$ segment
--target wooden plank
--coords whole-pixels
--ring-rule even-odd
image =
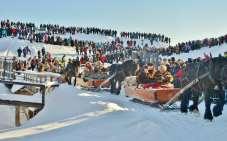
[[[16,106],[15,109],[15,126],[18,127],[21,125],[20,120],[20,106]]]
[[[41,103],[25,102],[23,101],[9,100],[4,100],[0,99],[0,105],[16,106],[33,107],[42,108],[43,106],[43,104]]]

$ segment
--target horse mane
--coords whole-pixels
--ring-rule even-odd
[[[226,57],[218,56],[220,57],[215,57],[210,60],[213,62],[223,62],[221,61],[225,62],[226,61],[227,63],[227,58]]]

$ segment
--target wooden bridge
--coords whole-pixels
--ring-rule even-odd
[[[20,107],[33,107],[39,110],[41,110],[45,105],[45,98],[47,91],[51,88],[57,87],[59,86],[58,79],[60,76],[60,74],[58,74],[47,72],[22,71],[15,71],[13,68],[13,60],[11,59],[6,58],[2,59],[0,56],[0,83],[5,84],[3,85],[14,87],[12,86],[33,87],[38,89],[37,94],[33,95],[33,94],[29,95],[13,94],[0,94],[0,105],[16,106],[15,114],[16,126],[20,126]]]

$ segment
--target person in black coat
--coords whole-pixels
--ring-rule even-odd
[[[17,51],[18,55],[18,57],[21,57],[22,51],[22,49],[20,47]]]
[[[44,46],[41,50],[43,58],[45,56],[46,52]]]
[[[27,52],[26,48],[25,47],[22,51],[23,53],[23,57],[26,58]]]
[[[38,59],[41,59],[41,51],[39,49],[37,53],[38,55]]]

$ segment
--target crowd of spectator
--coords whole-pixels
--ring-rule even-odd
[[[117,31],[115,30],[107,29],[103,29],[92,27],[85,27],[87,28],[79,27],[68,27],[56,25],[48,24],[42,24],[38,27],[42,30],[46,31],[50,34],[64,34],[69,33],[73,35],[77,33],[92,34],[107,36],[109,36],[116,37],[117,35]]]
[[[168,43],[170,43],[171,39],[163,35],[150,33],[128,32],[121,32],[119,38],[117,35],[117,30],[95,28],[95,27],[88,28],[76,27],[66,27],[57,25],[47,24],[42,24],[37,27],[34,23],[12,22],[7,20],[5,21],[1,21],[0,33],[0,37],[13,36],[17,37],[20,39],[26,39],[32,42],[40,42],[49,44],[58,45],[70,46],[75,48],[77,53],[81,55],[81,54],[85,55],[93,53],[94,55],[98,51],[104,54],[109,54],[121,51],[131,49],[125,52],[131,52],[131,50],[140,50],[146,48],[146,52],[154,53],[158,53],[164,56],[169,56],[175,53],[177,54],[190,52],[188,51],[199,49],[203,47],[211,47],[227,43],[227,35],[221,36],[217,38],[208,38],[201,40],[190,41],[182,43],[178,43],[178,44],[174,46],[164,47],[158,47],[152,46],[154,41]],[[72,35],[77,33],[92,34],[115,37],[115,40],[108,42],[103,43],[103,42],[98,43],[96,42],[73,39],[72,36],[67,37],[61,36],[67,33]],[[150,45],[146,44],[138,45],[138,40],[135,39],[144,40],[150,40],[151,44]],[[125,37],[128,39],[125,45],[120,37]]]
[[[210,47],[208,48],[215,46],[219,46],[225,43],[227,43],[227,35],[223,35],[225,36],[221,36],[216,38],[208,38],[201,40],[190,41],[181,43],[179,43],[175,46],[170,46],[170,47],[163,50],[163,53],[167,55],[171,55],[173,53],[179,54],[182,53],[187,53],[192,50],[195,50],[200,49],[204,47]]]
[[[15,56],[13,59],[13,69],[17,71],[24,71],[29,70],[41,72],[47,72],[62,73],[64,68],[64,62],[56,58],[52,57],[50,53],[46,52],[44,48],[41,51],[41,53],[38,52],[37,56],[32,57],[29,53],[28,56],[27,54],[27,59],[21,59],[21,57],[19,57],[19,58]],[[18,50],[18,56],[20,56],[20,47]],[[30,50],[28,49],[30,48],[26,47],[22,50]],[[26,57],[26,56],[22,56],[25,57]]]
[[[168,43],[170,44],[171,40],[170,38],[166,37],[163,35],[150,33],[146,33],[132,32],[121,32],[120,35],[122,37],[124,37],[132,39],[147,39],[153,41],[159,41],[163,42]]]

